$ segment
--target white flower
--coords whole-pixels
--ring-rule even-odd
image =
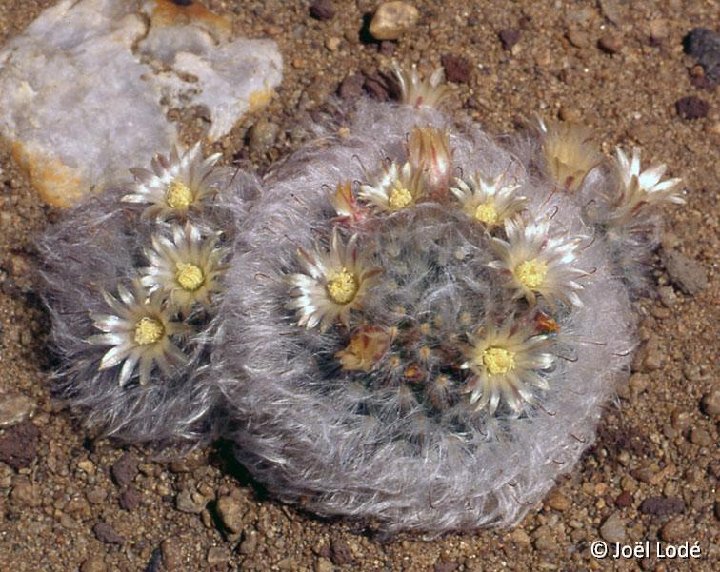
[[[187,314],[195,304],[202,304],[206,309],[210,307],[212,294],[221,290],[219,280],[226,267],[222,262],[227,253],[227,249],[217,247],[217,236],[204,238],[198,228],[188,223],[184,228],[177,225],[172,225],[172,240],[162,235],[155,235],[151,238],[152,248],[146,249],[145,253],[150,265],[140,270],[143,275],[141,283],[151,291],[160,290],[168,294],[171,305]]]
[[[534,335],[511,321],[507,321],[502,327],[498,328],[493,325],[486,326],[481,336],[469,335],[471,345],[468,351],[468,361],[460,367],[468,369],[474,374],[469,380],[466,390],[470,395],[470,402],[476,404],[476,410],[486,409],[490,416],[494,414],[502,402],[516,415],[521,414],[527,406],[536,402],[536,389],[547,390],[549,386],[542,372],[550,369],[555,361],[553,355],[547,351],[552,342],[546,335]]]
[[[526,196],[518,196],[515,192],[520,185],[500,185],[505,174],[501,174],[492,181],[485,179],[480,173],[476,173],[474,177],[470,177],[467,183],[459,178],[455,181],[457,186],[450,189],[455,196],[460,202],[463,209],[469,216],[489,229],[499,226],[525,208],[527,201]]]
[[[514,298],[526,297],[531,304],[535,302],[536,294],[540,294],[548,303],[553,304],[557,300],[563,300],[580,307],[582,303],[577,293],[583,287],[576,280],[588,273],[573,267],[579,246],[586,237],[549,237],[549,220],[527,224],[520,219],[504,221],[507,241],[499,238],[492,238],[492,245],[500,260],[489,263],[492,268],[503,270],[510,274],[515,292]]]
[[[171,317],[163,303],[163,294],[159,292],[149,295],[138,281],[134,281],[132,292],[120,284],[118,288],[119,300],[105,292],[103,297],[115,314],[92,314],[93,325],[104,333],[92,336],[87,340],[90,344],[112,346],[104,355],[99,366],[100,371],[122,364],[118,381],[120,386],[124,386],[130,382],[136,367],[139,367],[139,383],[144,386],[149,380],[152,369],[156,364],[167,376],[171,375],[174,367],[186,363],[187,359],[185,355],[172,341],[172,337],[184,333],[185,328],[182,324],[171,321]]]
[[[641,172],[640,157],[640,150],[634,147],[630,160],[622,149],[616,148],[616,166],[621,182],[620,194],[614,204],[610,222],[614,224],[624,224],[646,207],[653,204],[670,203],[681,205],[686,202],[678,188],[682,179],[675,178],[660,182],[667,168],[663,163]]]
[[[444,82],[444,70],[441,66],[433,72],[428,80],[422,80],[418,74],[416,66],[414,64],[409,70],[395,66],[394,70],[401,92],[401,99],[404,104],[417,108],[426,107],[439,108],[449,95],[449,88]]]
[[[544,134],[543,151],[549,173],[559,186],[568,191],[575,191],[581,186],[589,172],[600,164],[602,157],[598,151],[590,130],[583,126],[571,123],[553,122],[546,124],[543,120],[539,120],[540,129]]]
[[[120,199],[125,202],[151,205],[144,211],[143,216],[166,220],[172,218],[185,219],[189,210],[201,208],[203,203],[217,192],[209,179],[214,165],[222,154],[215,154],[203,160],[201,154],[201,148],[199,142],[181,156],[177,148],[173,149],[169,157],[157,154],[151,162],[151,169],[130,169],[136,180],[134,191]]]
[[[383,177],[373,185],[361,185],[358,195],[362,199],[385,211],[395,211],[412,206],[423,196],[424,192],[422,173],[414,170],[409,162],[404,164],[401,169],[394,161],[385,167]]]
[[[368,213],[366,208],[359,204],[353,193],[351,182],[343,182],[338,185],[335,192],[330,196],[330,203],[335,210],[338,216],[333,220],[340,223],[350,225],[361,223],[366,217]]]
[[[353,235],[346,245],[341,243],[336,228],[333,232],[330,252],[311,254],[300,248],[298,252],[307,273],[292,274],[289,278],[291,287],[290,294],[294,299],[288,304],[288,308],[297,310],[298,325],[313,328],[320,323],[321,330],[325,330],[338,319],[348,327],[350,311],[359,307],[368,288],[375,276],[381,272],[380,268],[368,266],[365,260],[359,256],[356,244],[358,235]]]
[[[410,132],[408,138],[408,160],[413,171],[422,173],[424,185],[428,193],[432,195],[436,200],[440,200],[446,196],[451,178],[452,162],[452,153],[450,149],[449,137],[447,131],[430,127],[415,127]]]

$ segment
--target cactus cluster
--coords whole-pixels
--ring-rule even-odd
[[[398,73],[402,103],[359,102],[351,124],[296,152],[259,180],[250,174],[210,169],[214,158],[202,161],[194,150],[184,157],[156,158],[152,171],[135,171],[135,189],[114,191],[80,206],[44,238],[46,297],[54,319],[55,338],[65,364],[60,376],[63,397],[89,411],[89,422],[130,440],[145,441],[221,434],[235,442],[238,459],[276,495],[324,515],[340,515],[374,521],[388,531],[411,529],[433,532],[515,523],[549,490],[558,475],[569,470],[593,440],[602,407],[628,372],[635,320],[629,301],[643,274],[641,262],[654,245],[658,226],[655,204],[683,202],[676,179],[661,182],[664,166],[641,171],[638,150],[606,161],[581,127],[543,122],[527,133],[495,139],[473,124],[456,124],[439,109],[447,92],[438,72],[424,83],[414,70]]]
[[[227,267],[235,234],[235,216],[243,207],[229,207],[232,200],[242,201],[232,190],[231,170],[215,167],[219,154],[203,160],[199,144],[181,155],[175,148],[168,156],[156,155],[149,169],[132,169],[136,180],[125,187],[109,189],[67,212],[41,239],[39,246],[44,262],[41,270],[45,295],[53,324],[52,341],[61,365],[56,374],[55,395],[81,411],[87,425],[126,441],[167,443],[181,439],[198,439],[209,431],[207,416],[214,402],[211,386],[199,383],[209,368],[211,325],[221,298],[221,276]]]

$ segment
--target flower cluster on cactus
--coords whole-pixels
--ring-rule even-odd
[[[44,259],[45,296],[52,316],[54,348],[62,359],[56,390],[58,396],[82,410],[88,424],[109,435],[133,442],[163,442],[199,438],[209,430],[206,416],[214,402],[210,386],[196,382],[209,367],[209,337],[223,288],[223,275],[232,252],[228,246],[235,237],[234,214],[226,197],[231,171],[213,168],[220,155],[203,159],[199,144],[182,154],[176,148],[168,156],[156,155],[149,169],[132,169],[136,181],[124,187],[110,189],[68,212],[66,217],[43,237],[40,246]]]

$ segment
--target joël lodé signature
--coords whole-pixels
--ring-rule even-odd
[[[654,556],[659,559],[697,559],[702,557],[702,551],[699,542],[687,542],[679,544],[670,544],[657,541],[656,542],[646,541],[632,544],[608,543],[601,541],[591,543],[591,553],[595,558],[603,559],[609,556],[614,559],[644,558]]]

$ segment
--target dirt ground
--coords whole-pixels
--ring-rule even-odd
[[[670,569],[717,570],[720,566],[720,346],[720,273],[717,266],[720,249],[720,96],[683,48],[683,39],[692,28],[718,26],[720,5],[713,0],[601,1],[410,1],[421,12],[418,24],[398,41],[374,43],[363,32],[364,20],[377,4],[376,0],[333,0],[334,14],[310,12],[310,1],[212,0],[208,7],[231,18],[238,34],[276,39],[285,58],[284,83],[267,111],[248,117],[218,147],[226,161],[262,169],[302,144],[308,120],[333,96],[351,98],[363,91],[377,98],[388,95],[379,72],[388,71],[392,61],[417,63],[425,72],[443,63],[453,81],[452,111],[470,116],[494,133],[506,131],[531,114],[581,121],[592,127],[607,154],[618,144],[641,146],[647,161],[668,163],[670,175],[682,177],[688,190],[686,206],[667,209],[663,247],[682,261],[695,260],[702,268],[672,269],[657,256],[652,273],[658,295],[639,302],[641,342],[630,383],[606,409],[596,443],[557,488],[513,530],[487,530],[428,541],[413,535],[380,540],[357,524],[323,521],[267,498],[228,457],[224,444],[182,458],[94,439],[70,413],[52,402],[49,392],[52,365],[46,344],[48,321],[34,291],[32,269],[36,262],[33,241],[57,214],[42,204],[2,144],[0,154],[0,393],[33,410],[29,420],[0,429],[0,448],[18,444],[22,463],[0,463],[0,570],[31,571],[289,570],[323,572],[348,570],[469,571],[516,570]],[[698,545],[703,555],[689,564],[655,557],[597,560],[591,556],[591,543],[602,538]],[[0,44],[19,33],[53,0],[0,0]],[[233,511],[235,533],[219,522],[218,498]]]

